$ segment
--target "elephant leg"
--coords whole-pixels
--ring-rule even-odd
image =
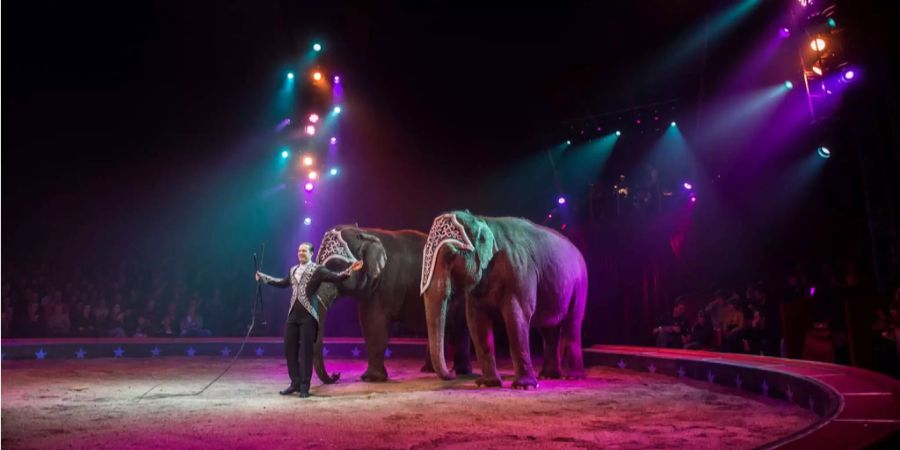
[[[475,306],[473,301],[466,299],[466,313],[468,326],[474,345],[476,351],[476,355],[482,370],[482,376],[476,380],[476,386],[498,387],[502,386],[501,378],[497,372],[496,365],[492,324],[491,318],[484,309]]]
[[[522,309],[516,298],[512,298],[503,308],[502,314],[509,339],[510,351],[515,373],[515,379],[512,384],[512,388],[521,388],[538,387],[538,382],[533,371],[529,345],[529,333],[530,317]]]
[[[565,318],[561,326],[561,345],[563,353],[563,377],[567,379],[581,379],[585,378],[584,364],[583,357],[581,339],[581,330],[583,318],[583,310],[579,311],[577,307],[570,308],[570,315]]]
[[[361,326],[367,350],[368,362],[367,370],[362,374],[361,380],[371,382],[383,382],[387,380],[388,374],[384,365],[385,349],[386,350],[389,331],[389,320],[384,312],[374,307],[368,307],[361,305],[359,310]]]
[[[544,349],[543,357],[544,359],[542,368],[539,377],[542,379],[557,379],[561,378],[560,363],[560,326],[550,327],[541,328],[541,333],[543,337]]]
[[[460,324],[455,323],[452,330],[454,350],[454,372],[458,375],[468,375],[472,373],[471,354],[470,348],[471,342],[469,331]],[[461,317],[456,320],[462,320]]]
[[[420,371],[424,373],[433,373],[435,372],[431,358],[430,351],[426,346],[425,360],[423,365]]]

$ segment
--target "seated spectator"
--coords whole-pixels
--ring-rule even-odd
[[[720,331],[724,330],[723,323],[727,318],[727,300],[730,296],[730,294],[727,290],[720,289],[715,292],[713,301],[708,304],[704,309],[705,312],[708,317],[711,328],[716,331]]]
[[[749,327],[746,328],[742,336],[742,349],[744,353],[760,355],[763,354],[763,348],[767,346],[767,342],[768,336],[766,330],[766,323],[760,310],[754,308],[751,309],[752,317]]]
[[[20,337],[43,337],[46,331],[45,326],[46,324],[44,318],[40,312],[40,304],[36,301],[30,301],[27,305],[26,313],[22,319],[16,327],[17,333]]]
[[[762,340],[764,345],[761,349],[763,354],[771,356],[782,356],[781,315],[779,302],[769,297],[768,292],[763,283],[755,283],[749,290],[748,305],[760,313],[761,317],[760,319],[762,328],[758,331],[763,333]]]
[[[160,326],[156,334],[162,337],[174,337],[179,336],[174,326],[174,318],[170,315],[166,315],[161,321]]]
[[[81,337],[94,337],[98,333],[92,312],[92,307],[90,303],[86,303],[82,305],[81,309],[73,321],[73,330],[75,335]]]
[[[211,334],[210,330],[203,329],[203,317],[197,313],[196,306],[192,304],[189,308],[185,316],[180,323],[181,335],[182,337],[189,336],[193,337],[196,336],[210,336]]]
[[[110,337],[121,338],[127,336],[125,330],[125,313],[122,311],[119,303],[115,303],[113,306],[110,317],[106,325],[106,335]]]
[[[696,321],[690,330],[690,334],[685,337],[685,343],[684,348],[694,350],[708,349],[712,347],[713,337],[713,329],[705,310],[698,311]]]
[[[687,324],[684,316],[685,306],[680,296],[675,302],[671,316],[666,317],[661,320],[659,326],[653,329],[653,333],[656,337],[656,346],[664,348],[682,348],[684,344],[682,336],[688,334]]]
[[[752,317],[752,311],[743,307],[741,300],[736,294],[728,300],[724,324],[723,322],[724,332],[722,347],[723,352],[739,353],[743,352],[743,340],[747,331],[749,330]]]
[[[50,337],[63,337],[69,335],[71,328],[71,324],[69,316],[65,309],[65,305],[56,303],[53,314],[47,319],[47,332]]]
[[[131,337],[139,338],[143,338],[147,337],[150,333],[150,326],[143,315],[139,315],[137,319],[136,325]]]

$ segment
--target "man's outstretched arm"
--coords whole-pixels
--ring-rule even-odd
[[[290,286],[290,277],[280,278],[276,278],[258,271],[257,270],[255,277],[257,281],[262,281],[266,284],[273,286],[282,288]]]

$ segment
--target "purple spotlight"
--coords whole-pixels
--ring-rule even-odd
[[[311,182],[307,182],[304,187],[305,191],[308,192],[312,192],[314,188],[314,184]]]
[[[330,143],[332,144],[336,144],[337,140],[336,137],[331,137],[330,139]]]
[[[558,204],[562,204],[561,205],[566,203],[566,198],[564,196],[560,196],[558,199]]]
[[[334,83],[336,84],[340,84],[341,81],[340,76],[336,76],[338,75],[334,76]]]
[[[851,68],[847,68],[842,72],[841,79],[840,81],[844,83],[849,83],[855,80],[856,76],[855,70]]]
[[[692,190],[692,184],[688,182],[684,182],[683,185],[684,189],[688,190]]]
[[[783,38],[791,37],[790,36],[790,29],[786,27],[782,27],[779,31],[779,35]]]
[[[696,197],[692,196],[691,199],[691,203],[696,203],[697,199]]]

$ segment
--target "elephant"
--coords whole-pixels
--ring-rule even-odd
[[[324,283],[318,292],[321,304],[327,307],[338,296],[350,296],[359,302],[359,317],[368,356],[368,367],[361,377],[363,381],[379,382],[387,380],[388,376],[384,361],[391,322],[395,319],[412,331],[425,332],[425,312],[417,284],[422,266],[422,256],[426,238],[425,232],[410,230],[386,230],[371,228],[361,228],[356,225],[340,225],[325,233],[316,261],[335,271],[343,270],[358,259],[364,262],[364,268],[343,282],[334,284]],[[470,343],[463,308],[457,308],[451,312],[451,331],[448,335],[455,348],[454,370],[460,374],[471,374]],[[319,328],[319,337],[314,347],[314,366],[319,377],[326,384],[336,381],[338,375],[329,375],[325,369],[322,348],[324,326]],[[427,352],[422,372],[433,372],[431,359]]]
[[[448,303],[464,300],[468,327],[483,374],[476,381],[476,386],[501,387],[502,383],[496,365],[491,314],[498,311],[505,325],[515,374],[512,388],[538,388],[530,355],[529,334],[531,326],[538,328],[543,336],[544,360],[540,378],[584,378],[584,365],[581,344],[581,330],[586,303],[588,283],[586,265],[582,254],[567,238],[555,231],[520,218],[476,216],[466,210],[447,213],[435,218],[424,249],[422,277],[420,287],[425,305],[430,352],[436,372],[443,379],[453,379],[445,364],[443,343]]]

